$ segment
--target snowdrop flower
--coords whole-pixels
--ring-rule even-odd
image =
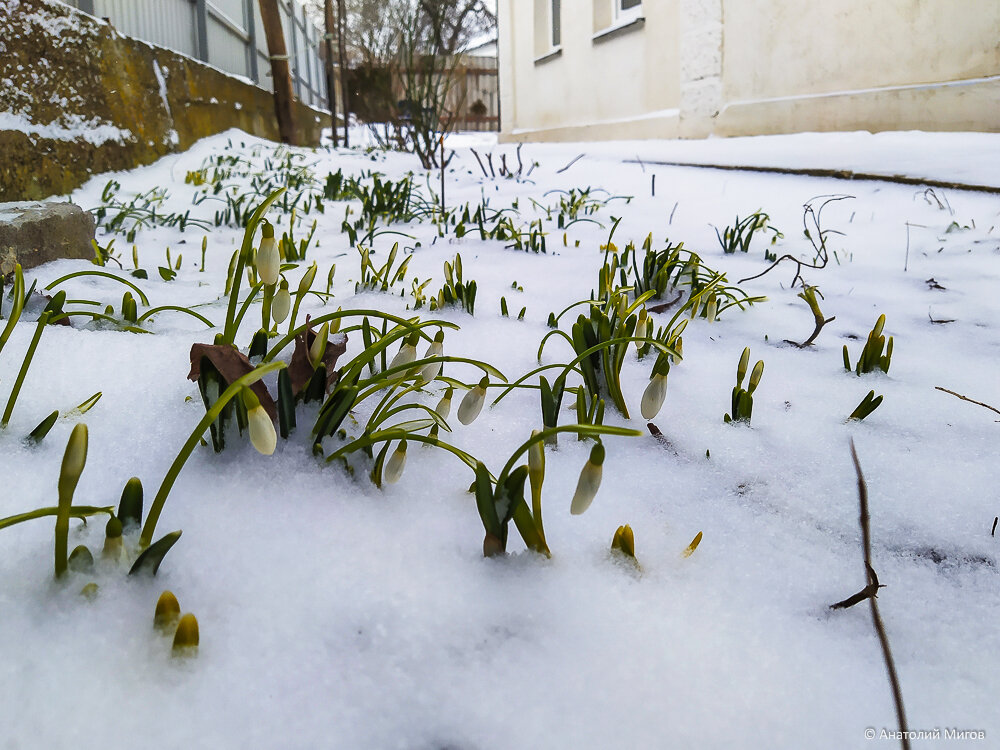
[[[314,340],[310,348],[309,357],[314,369],[316,369],[322,362],[325,351],[327,345],[330,327],[329,322],[324,322]]]
[[[475,420],[481,411],[485,400],[486,390],[489,382],[487,376],[484,376],[477,386],[467,392],[459,406],[457,415],[460,422],[464,425],[469,425]]]
[[[435,412],[444,420],[446,420],[450,414],[451,405],[454,391],[454,387],[449,387],[435,408]]]
[[[709,323],[715,322],[717,318],[718,305],[717,298],[714,291],[709,297],[706,307],[706,318]]]
[[[424,359],[443,356],[443,341],[444,335],[443,331],[439,331],[435,336],[434,340],[429,346],[424,355]],[[443,362],[431,362],[422,367],[419,378],[425,382],[431,382],[437,377],[441,370]]]
[[[661,408],[665,397],[667,386],[667,374],[656,373],[650,381],[645,390],[641,402],[640,410],[643,418],[648,420],[653,418],[657,415]]]
[[[273,286],[278,282],[281,261],[279,248],[274,238],[274,228],[269,222],[264,222],[262,230],[262,240],[256,256],[256,268],[262,282],[267,286]]]
[[[605,456],[605,450],[602,444],[598,444],[593,447],[589,458],[580,475],[575,493],[571,503],[571,514],[578,515],[586,511],[591,504],[600,486],[602,477],[602,467]]]
[[[415,344],[411,342],[410,337],[406,337],[398,352],[391,362],[388,369],[390,370],[397,367],[402,367],[412,362],[416,359],[417,355]],[[401,379],[407,372],[405,369],[392,374],[389,378],[393,381]]]
[[[272,455],[276,447],[277,437],[272,420],[261,405],[258,398],[250,388],[244,388],[242,392],[244,403],[247,409],[249,438],[256,451],[264,455]]]
[[[278,290],[275,295],[272,304],[271,312],[272,318],[276,324],[282,323],[287,317],[289,313],[291,305],[291,298],[287,281],[283,279]]]
[[[383,477],[384,481],[388,483],[395,483],[400,479],[405,465],[406,457],[407,444],[405,440],[401,440],[396,449],[390,457],[385,466]]]

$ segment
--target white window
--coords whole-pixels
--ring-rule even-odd
[[[550,0],[550,23],[552,48],[557,48],[561,46],[561,0]]]
[[[641,17],[642,13],[641,0],[612,0],[614,7],[614,20],[616,25],[626,23]]]
[[[536,58],[546,57],[557,52],[561,46],[561,10],[562,0],[534,0],[534,10],[535,52]]]

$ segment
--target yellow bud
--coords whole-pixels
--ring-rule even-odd
[[[173,642],[173,656],[191,656],[196,655],[199,642],[199,630],[197,620],[193,614],[187,613],[180,618]]]
[[[95,582],[89,582],[80,590],[80,595],[92,602],[99,595],[99,585]]]
[[[162,632],[167,631],[176,627],[181,615],[179,603],[175,595],[170,590],[165,590],[161,594],[156,604],[154,615],[154,627]]]
[[[698,532],[690,544],[685,549],[682,553],[682,557],[686,558],[691,556],[697,548],[701,542],[703,536],[702,532]]]

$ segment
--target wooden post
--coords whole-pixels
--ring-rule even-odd
[[[270,60],[275,103],[275,109],[281,142],[291,145],[297,145],[297,131],[294,112],[294,101],[288,53],[283,32],[278,0],[259,0],[259,4]]]
[[[333,42],[335,35],[335,25],[333,9],[333,0],[325,0],[325,46],[326,52],[325,69],[328,97],[328,104],[331,114],[331,134],[334,147],[339,145],[339,138],[337,122],[337,98],[336,81],[334,69],[334,47]]]

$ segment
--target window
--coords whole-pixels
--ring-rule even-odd
[[[561,43],[561,0],[551,0],[550,9],[551,14],[550,16],[551,30],[552,48],[560,47]],[[630,0],[622,0],[622,2],[627,2]]]
[[[596,41],[614,37],[624,27],[632,28],[633,24],[643,19],[641,0],[592,0],[594,40]]]
[[[641,16],[641,0],[613,0],[614,6],[614,17],[616,23],[625,23]]]
[[[561,45],[561,8],[562,0],[534,0],[534,51],[536,60],[549,57],[559,53]]]

